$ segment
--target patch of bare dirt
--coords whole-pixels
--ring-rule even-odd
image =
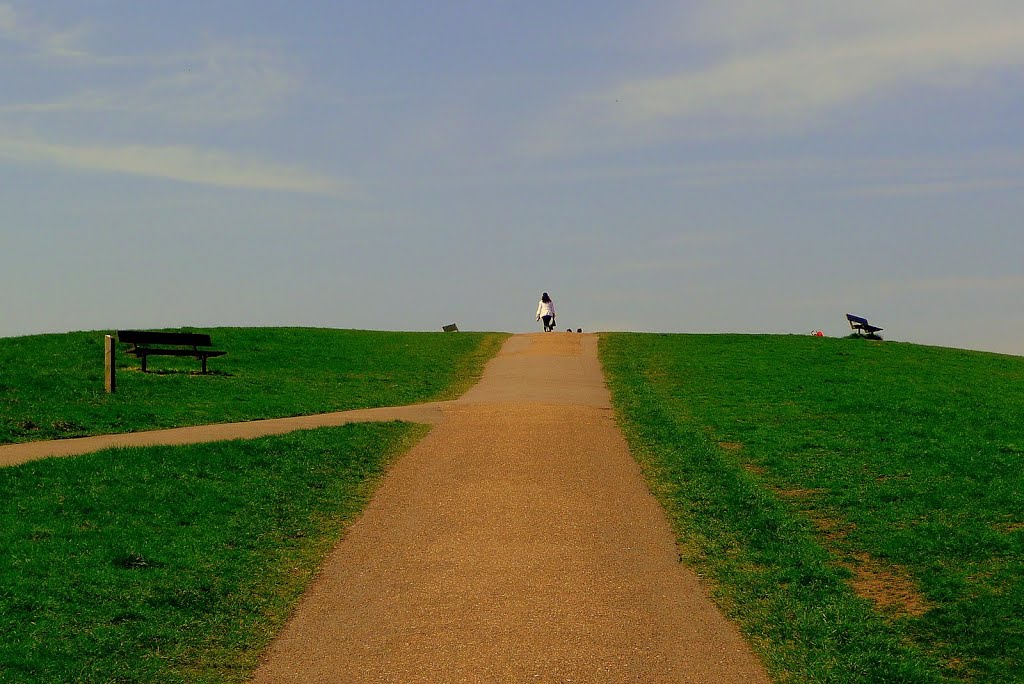
[[[853,573],[851,584],[858,595],[873,602],[880,611],[890,615],[915,617],[925,614],[931,607],[921,593],[912,577],[903,569],[896,565],[884,563],[866,553],[860,552],[841,563]]]
[[[851,532],[857,529],[857,524],[815,511],[804,511],[826,542],[826,548],[839,565],[849,570],[852,575],[850,583],[857,595],[872,602],[879,611],[894,617],[917,617],[927,612],[931,607],[919,590],[913,578],[907,571],[896,565],[884,562],[863,551],[848,553],[843,551],[843,544]],[[812,493],[816,490],[801,490]]]
[[[797,503],[826,543],[826,548],[839,564],[852,573],[851,586],[858,595],[871,601],[879,611],[891,616],[918,616],[927,612],[930,607],[911,576],[905,570],[890,564],[886,564],[864,552],[845,554],[841,548],[850,533],[856,529],[856,524],[828,515],[821,511],[810,509],[810,502],[826,490],[818,488],[794,488],[770,487],[779,498]],[[750,473],[760,476],[767,475],[767,469],[757,464],[743,462],[742,467]],[[1024,528],[1024,523],[1008,523],[1000,526],[999,530],[1008,533]],[[718,442],[718,446],[728,451],[738,451],[743,446],[736,442]]]
[[[768,472],[766,468],[760,465],[751,463],[744,463],[742,466],[746,471],[752,474],[759,476],[765,476]]]
[[[813,488],[781,488],[774,491],[785,499],[796,499],[800,500],[805,499],[809,499],[822,493],[823,489]]]
[[[810,515],[812,522],[817,530],[828,540],[833,543],[842,541],[856,528],[856,524],[826,516],[818,515]]]

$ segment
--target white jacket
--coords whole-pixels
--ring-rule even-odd
[[[540,300],[538,307],[536,316],[539,318],[546,315],[555,316],[555,309],[553,301],[545,302]]]

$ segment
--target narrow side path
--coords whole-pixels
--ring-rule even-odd
[[[295,430],[342,425],[343,423],[400,420],[436,425],[442,418],[441,408],[445,402],[436,402],[408,406],[365,409],[297,417],[217,424],[67,439],[0,445],[0,467],[10,466],[42,458],[76,456],[114,447],[127,447],[188,444],[237,439],[247,439],[290,432]]]
[[[597,355],[596,336],[552,333],[514,336],[487,367],[480,383],[457,401],[440,407],[443,418],[425,439],[393,465],[365,512],[331,554],[289,623],[270,648],[253,680],[260,683],[304,682],[769,682],[764,670],[736,630],[711,603],[695,575],[679,563],[674,536],[664,514],[645,485],[613,418]]]

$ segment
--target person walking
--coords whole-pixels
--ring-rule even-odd
[[[543,293],[537,308],[537,321],[543,320],[544,331],[548,332],[553,330],[555,326],[555,308],[553,302],[547,292]]]

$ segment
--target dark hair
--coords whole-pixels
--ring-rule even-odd
[[[546,303],[551,301],[549,295],[545,291],[542,295],[541,300],[542,302],[546,302]]]

